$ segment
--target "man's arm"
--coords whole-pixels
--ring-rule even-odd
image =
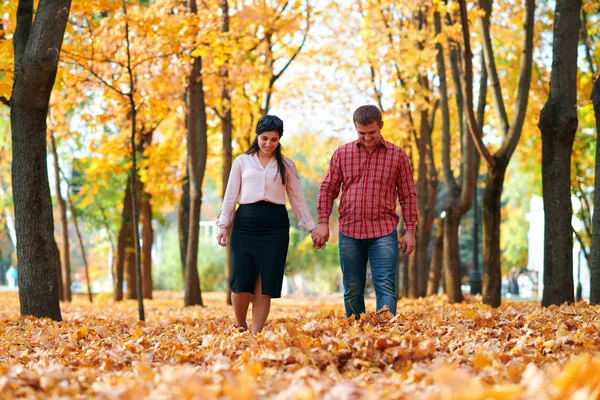
[[[330,161],[330,165],[325,177],[320,186],[318,197],[317,211],[318,215],[318,224],[314,231],[313,240],[315,247],[320,248],[324,248],[329,238],[329,227],[328,225],[334,202],[338,196],[340,191],[342,180],[342,175],[340,167],[340,157],[338,148],[334,153]]]
[[[407,231],[402,241],[401,248],[405,255],[411,254],[414,250],[416,242],[415,235],[415,230],[418,219],[416,192],[413,175],[410,166],[409,160],[404,150],[400,149],[400,169],[397,180],[397,193],[402,212],[402,215]]]

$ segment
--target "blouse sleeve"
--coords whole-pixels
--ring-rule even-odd
[[[285,160],[286,166],[286,189],[293,213],[297,218],[301,227],[310,232],[314,229],[316,225],[310,212],[309,207],[303,193],[297,169],[292,160],[287,159]]]
[[[220,227],[228,227],[232,221],[236,203],[239,197],[241,188],[241,180],[242,176],[241,169],[241,161],[239,156],[234,162],[231,169],[226,190],[225,193],[221,210],[217,219],[216,224]]]

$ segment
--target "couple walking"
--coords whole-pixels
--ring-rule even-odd
[[[256,334],[262,330],[269,314],[271,298],[280,298],[289,242],[289,223],[286,207],[286,192],[293,211],[301,226],[310,233],[315,247],[320,249],[325,247],[330,235],[329,220],[333,205],[341,190],[342,194],[339,206],[339,249],[344,288],[344,304],[347,316],[359,317],[365,310],[364,294],[367,260],[370,264],[378,311],[386,305],[392,314],[396,314],[396,274],[399,245],[397,230],[399,219],[395,208],[399,200],[406,229],[400,248],[406,256],[415,249],[415,226],[417,222],[416,196],[414,182],[407,155],[401,148],[384,140],[380,132],[384,125],[380,111],[376,106],[364,105],[355,110],[353,120],[358,139],[339,147],[332,156],[327,174],[321,184],[318,199],[318,224],[315,223],[303,194],[297,169],[293,161],[282,155],[280,141],[284,130],[283,120],[273,115],[265,115],[257,123],[255,140],[246,153],[237,157],[232,167],[221,210],[217,222],[219,227],[217,239],[219,245],[226,246],[228,227],[233,221],[231,240],[232,268],[230,283],[237,330],[247,330],[246,318],[252,293],[254,297],[252,311],[252,332]]]

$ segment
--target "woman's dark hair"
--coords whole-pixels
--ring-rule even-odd
[[[277,132],[280,138],[283,136],[283,121],[278,117],[274,115],[264,115],[258,122],[256,128],[256,136],[250,147],[246,152],[246,154],[251,155],[258,153],[260,149],[258,143],[258,136],[265,132],[273,131]],[[280,142],[275,150],[275,156],[277,163],[278,169],[283,185],[286,185],[286,177],[285,164],[283,160],[281,143]]]

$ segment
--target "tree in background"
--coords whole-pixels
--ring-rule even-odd
[[[478,151],[488,168],[483,201],[483,234],[484,272],[482,282],[484,303],[496,307],[501,303],[501,263],[500,254],[501,197],[507,168],[522,133],[528,103],[532,68],[535,0],[525,0],[524,29],[517,95],[514,105],[512,120],[509,122],[492,45],[489,20],[479,15],[479,20],[487,73],[491,84],[497,121],[500,126],[501,140],[500,148],[492,154],[483,141],[482,127],[478,123],[473,107],[473,81],[470,38],[466,1],[459,0],[464,51],[464,76],[465,106],[469,130]]]

